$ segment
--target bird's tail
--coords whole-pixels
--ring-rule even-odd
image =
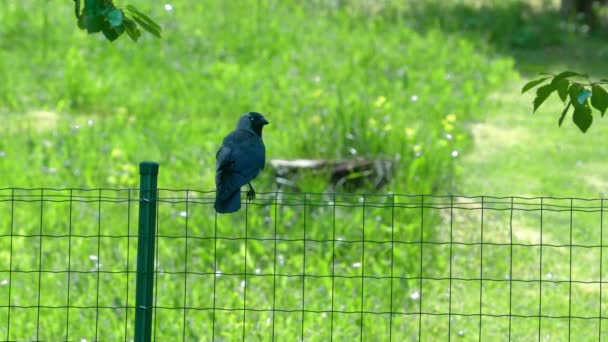
[[[220,198],[220,196],[216,196],[215,205],[214,204],[215,210],[219,213],[231,213],[236,211],[240,209],[241,205],[241,198],[240,189],[238,189],[231,194],[231,195],[224,198]]]

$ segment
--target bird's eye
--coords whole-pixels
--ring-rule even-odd
[[[250,120],[253,121],[255,119],[252,117],[250,117]]]

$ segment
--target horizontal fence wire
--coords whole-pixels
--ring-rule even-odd
[[[384,194],[301,193],[261,192],[253,202],[245,202],[235,214],[219,215],[213,210],[215,192],[184,189],[159,189],[157,199],[153,340],[213,340],[274,341],[291,340],[430,341],[441,340],[526,341],[530,340],[599,341],[608,336],[606,281],[607,238],[603,228],[605,199],[534,197],[449,196]],[[135,291],[139,189],[102,189],[0,188],[0,338],[8,341],[107,340],[134,340]]]

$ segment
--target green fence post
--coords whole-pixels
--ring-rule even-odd
[[[155,162],[140,162],[140,187],[139,216],[137,258],[136,285],[136,298],[135,331],[134,338],[135,342],[151,342],[152,332],[154,270],[155,236],[156,215],[157,203],[157,179],[159,168],[159,164]]]

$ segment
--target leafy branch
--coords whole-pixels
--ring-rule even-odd
[[[75,4],[75,15],[77,19],[78,27],[86,31],[90,34],[100,32],[110,41],[114,41],[125,32],[133,41],[137,41],[142,34],[140,28],[159,38],[161,37],[162,28],[153,20],[141,12],[131,5],[127,5],[122,8],[116,7],[111,0],[84,0],[84,7],[81,12],[81,0],[74,0]]]
[[[551,94],[556,93],[565,105],[565,106],[557,122],[560,128],[571,107],[573,108],[572,119],[575,124],[584,134],[593,123],[592,108],[596,109],[603,117],[608,107],[608,92],[601,86],[608,83],[608,79],[604,79],[594,82],[590,81],[587,75],[578,73],[571,71],[565,71],[558,74],[542,74],[542,77],[531,81],[524,85],[522,89],[522,94],[538,86],[536,90],[536,96],[533,101],[533,106],[534,112],[540,107]],[[572,78],[585,78],[588,82],[581,82],[573,80]],[[541,86],[539,86],[544,83],[548,83]]]

